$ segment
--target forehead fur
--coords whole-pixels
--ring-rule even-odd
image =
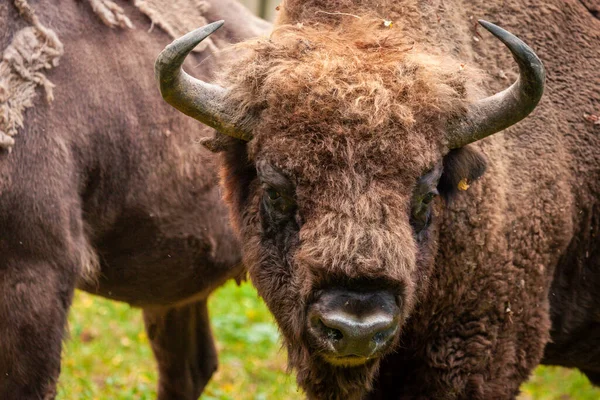
[[[465,74],[457,61],[422,53],[416,44],[399,29],[386,26],[380,18],[347,18],[336,26],[285,25],[276,29],[269,39],[261,39],[243,44],[248,51],[246,56],[229,67],[227,78],[231,99],[239,108],[237,114],[251,125],[254,135],[251,145],[251,157],[263,154],[286,170],[313,177],[327,167],[345,169],[349,165],[362,165],[366,173],[394,173],[413,169],[421,171],[437,159],[442,151],[445,120],[464,111],[466,105]],[[392,168],[382,168],[382,162],[387,162]]]

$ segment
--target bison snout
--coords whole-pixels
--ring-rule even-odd
[[[398,318],[400,311],[394,296],[390,293],[383,291],[363,293],[340,290],[333,290],[325,293],[309,308],[309,331],[320,348],[325,347],[324,358],[332,364],[349,366],[361,364],[382,354],[393,343],[398,327]]]

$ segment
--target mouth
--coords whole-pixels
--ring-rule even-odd
[[[322,357],[330,364],[334,366],[345,367],[355,367],[363,365],[370,361],[374,359],[373,357],[366,357],[354,355],[341,356],[325,355]]]

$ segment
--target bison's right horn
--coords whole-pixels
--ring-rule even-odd
[[[451,123],[448,132],[448,140],[449,148],[458,148],[486,137],[507,128],[523,119],[533,111],[542,97],[545,81],[545,72],[542,62],[531,48],[518,38],[509,32],[489,22],[480,20],[480,24],[508,47],[519,67],[519,77],[513,85],[501,92],[489,97],[480,100],[469,106],[465,116]]]
[[[223,25],[225,21],[218,21],[193,31],[174,41],[161,52],[155,63],[155,75],[159,85],[161,93],[166,102],[185,114],[192,117],[226,135],[247,141],[251,139],[251,134],[245,131],[235,124],[231,108],[227,106],[226,100],[227,90],[219,86],[204,82],[189,75],[182,69],[182,65],[187,55],[200,43]]]

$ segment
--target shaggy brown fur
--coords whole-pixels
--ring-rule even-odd
[[[128,1],[118,2],[137,29],[121,30],[107,28],[86,4],[71,0],[50,0],[33,3],[40,21],[59,36],[66,49],[59,66],[46,73],[55,86],[52,106],[41,99],[25,112],[24,126],[11,153],[0,149],[0,400],[34,400],[54,398],[67,313],[76,284],[88,291],[144,308],[147,331],[160,368],[159,399],[196,399],[215,369],[217,360],[207,320],[206,299],[213,289],[241,272],[239,245],[232,234],[217,182],[214,157],[198,143],[209,131],[172,111],[161,99],[155,85],[152,65],[156,56],[172,38],[157,27],[149,34],[150,21]],[[206,14],[207,20],[238,17],[217,36],[221,43],[258,34],[262,25],[236,2],[221,1]],[[28,24],[10,2],[0,2],[0,49],[5,49]],[[207,79],[211,77],[214,53],[202,52],[186,68]],[[93,281],[82,279],[87,264],[97,257],[100,265]]]
[[[550,335],[549,291],[556,273],[564,300],[582,288],[579,329],[586,332],[586,351],[592,353],[599,320],[590,313],[597,301],[581,283],[582,273],[574,271],[573,254],[594,278],[599,268],[597,254],[582,251],[598,245],[598,234],[588,236],[586,229],[598,232],[597,204],[600,191],[600,137],[581,115],[600,107],[600,83],[596,71],[600,70],[600,36],[596,21],[579,2],[508,1],[500,8],[483,1],[446,3],[441,1],[287,0],[282,5],[277,26],[269,39],[244,43],[248,56],[232,65],[223,79],[239,109],[240,119],[251,128],[254,138],[248,145],[232,139],[223,157],[222,181],[244,249],[244,258],[253,281],[278,321],[299,383],[313,399],[361,399],[374,385],[373,398],[398,399],[508,399],[516,397],[519,386],[539,362]],[[402,300],[401,328],[393,354],[357,367],[340,368],[326,363],[308,337],[306,309],[322,290],[334,287],[357,289],[369,287],[393,288]],[[477,31],[471,15],[488,18],[524,38],[545,61],[550,75],[547,96],[531,119],[467,148],[448,152],[444,137],[446,121],[464,110],[474,93],[468,84],[475,83],[491,94],[509,85],[515,74],[509,52],[497,40]],[[435,188],[422,183],[440,164],[445,168],[437,189],[452,202],[435,201],[431,209],[432,222],[420,223],[414,211],[421,201],[418,194]],[[560,345],[547,360],[597,370],[598,362],[584,363],[576,351],[567,360]],[[283,184],[258,173],[253,165],[264,163],[281,172]],[[573,311],[574,304],[565,301],[561,307],[552,302],[554,321]],[[573,339],[566,325],[556,325],[553,331],[567,342]],[[472,188],[457,196],[457,183],[465,178]],[[470,66],[478,66],[488,74],[482,82]],[[557,39],[561,29],[574,31]],[[547,17],[554,22],[548,33]]]
[[[0,64],[0,149],[11,151],[15,142],[14,137],[23,126],[25,109],[31,107],[36,94],[36,87],[41,86],[45,89],[47,102],[51,102],[53,98],[52,90],[54,86],[46,77],[42,71],[58,66],[58,62],[64,51],[63,45],[53,31],[42,25],[34,11],[25,0],[18,0],[14,3],[22,16],[31,26],[25,27],[15,34],[11,43],[3,52]]]
[[[133,25],[130,19],[126,16],[122,7],[110,0],[88,0],[93,10],[106,25],[112,28],[116,27],[127,28],[133,28]]]

